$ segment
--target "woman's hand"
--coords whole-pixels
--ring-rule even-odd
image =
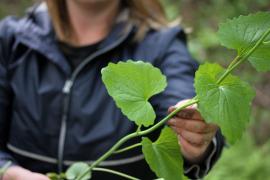
[[[212,140],[215,135],[217,130],[218,130],[218,126],[214,124],[206,123],[198,111],[195,105],[188,107],[177,114],[170,120],[168,121],[168,125],[176,132],[178,136],[178,140],[181,147],[181,151],[184,157],[189,161],[193,163],[197,163],[203,159],[208,147],[210,146]],[[168,111],[171,112],[179,106],[189,100],[180,101],[176,106],[170,107]]]
[[[3,176],[3,180],[48,180],[50,179],[46,176],[42,174],[32,172],[26,169],[22,168],[18,166],[11,166],[13,167],[9,167],[6,172],[5,172]]]

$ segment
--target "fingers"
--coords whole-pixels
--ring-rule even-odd
[[[168,111],[169,113],[176,109],[176,108],[180,106],[186,102],[190,100],[188,98],[187,100],[183,100],[177,103],[176,105],[169,107]],[[189,106],[192,107],[196,107],[194,106]]]
[[[184,119],[176,117],[175,117],[170,120],[169,120],[167,124],[171,126],[173,126],[181,129],[185,129],[185,130],[197,133],[205,133],[214,132],[219,128],[214,124],[212,124],[208,123],[208,124],[203,121],[194,120],[190,119]]]
[[[175,131],[178,136],[179,144],[180,144],[182,153],[184,157],[191,161],[198,162],[200,161],[210,144],[218,129],[217,125],[210,123],[206,123],[202,117],[197,109],[197,105],[195,104],[184,109],[179,112],[170,120],[166,123]],[[174,111],[178,107],[189,100],[180,101],[176,106],[169,107],[168,111],[170,112]]]
[[[199,120],[203,120],[203,119],[201,115],[196,108],[190,107],[186,107],[188,108],[181,110],[183,111],[178,112],[176,116],[181,117],[179,118],[190,119]]]
[[[184,157],[190,161],[193,162],[199,161],[200,158],[204,153],[209,145],[210,144],[206,144],[199,146],[195,146],[189,143],[185,138],[180,135],[178,135],[179,144],[180,144],[181,151]]]
[[[188,119],[203,120],[202,116],[201,115],[197,109],[197,106],[195,105],[191,105],[193,106],[190,106],[182,110],[176,114],[176,116],[181,118]],[[169,107],[168,112],[170,113],[175,110],[178,106],[178,105],[174,106]]]
[[[22,168],[18,166],[13,166],[9,168],[8,169],[5,173],[3,177],[3,180],[35,180],[48,180],[50,179],[46,176],[42,174],[32,172],[26,169]]]
[[[200,134],[188,131],[172,126],[172,128],[175,132],[186,140],[186,141],[195,146],[199,146],[209,143],[212,139],[213,136],[212,133]]]
[[[211,133],[201,134],[187,131],[179,129],[179,128],[172,127],[177,134],[178,138],[178,140],[181,150],[182,154],[187,160],[191,162],[196,163],[200,162],[204,157],[207,149],[210,145],[214,135],[215,134]]]

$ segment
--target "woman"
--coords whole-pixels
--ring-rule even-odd
[[[41,174],[52,171],[62,172],[71,164],[76,161],[85,161],[90,162],[98,158],[119,139],[129,133],[134,132],[136,127],[123,116],[107,93],[101,79],[100,70],[110,62],[124,61],[128,59],[148,61],[160,69],[167,76],[168,86],[165,91],[151,100],[157,113],[157,120],[167,115],[167,108],[180,101],[194,96],[193,83],[193,77],[197,65],[191,58],[186,48],[184,32],[178,27],[169,27],[162,8],[157,0],[58,0],[48,1],[34,9],[23,19],[7,18],[1,22],[0,30],[0,153],[1,166],[8,161],[12,161],[13,165],[9,167],[3,176],[4,180],[45,180],[49,178]],[[191,178],[199,178],[205,175],[220,155],[223,145],[223,140],[215,125],[205,123],[195,107],[190,107],[183,112],[178,114],[168,123],[177,133],[185,161],[186,174]],[[153,179],[154,175],[146,164],[139,149],[135,149],[124,154],[114,156],[103,162],[103,166],[121,171],[142,179]],[[93,173],[93,179],[120,179],[112,175]]]

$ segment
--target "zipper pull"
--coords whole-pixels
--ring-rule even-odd
[[[69,94],[72,86],[73,86],[73,81],[71,80],[66,80],[65,84],[62,91],[64,94]]]

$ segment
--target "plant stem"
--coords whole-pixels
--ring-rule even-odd
[[[105,172],[117,175],[131,180],[140,180],[138,178],[131,176],[121,172],[105,168],[94,168],[91,170],[96,171],[98,171]]]
[[[136,143],[138,144],[134,144],[125,148],[115,151],[114,154],[118,154],[129,150],[137,147],[142,146],[142,144],[140,143]]]
[[[142,125],[139,125],[136,132],[140,132],[141,130]]]
[[[229,69],[241,59],[241,56],[237,55],[229,65],[227,69]]]
[[[233,70],[246,60],[247,60],[248,57],[260,46],[270,33],[270,29],[268,29],[261,37],[256,43],[248,52],[243,54],[244,55],[238,56],[236,57],[228,67],[223,75],[218,79],[217,83],[220,84]],[[240,58],[237,58],[238,57]]]
[[[270,41],[266,41],[262,43],[265,45],[270,45]]]
[[[232,67],[232,71],[234,69],[240,64],[246,60],[247,60],[247,59],[260,45],[264,43],[263,41],[265,40],[270,33],[270,29],[268,29],[256,43],[247,53],[243,55],[242,59]]]
[[[162,126],[162,125],[170,119],[176,114],[183,109],[189,106],[197,103],[199,101],[195,98],[192,99],[186,102],[177,108],[167,116],[153,126],[143,131],[137,132],[132,133],[126,136],[125,136],[121,139],[110,149],[98,159],[93,163],[92,163],[88,169],[86,169],[84,173],[80,176],[75,180],[80,180],[89,172],[100,163],[106,159],[123,144],[127,141],[131,139],[136,137],[145,135],[150,133]]]
[[[148,134],[152,132],[160,127],[166,122],[174,116],[180,111],[187,107],[197,103],[198,101],[195,97],[194,98],[188,101],[182,105],[177,108],[167,116],[160,121],[158,123],[151,127],[145,130],[138,133],[140,135],[138,136],[143,136]]]

